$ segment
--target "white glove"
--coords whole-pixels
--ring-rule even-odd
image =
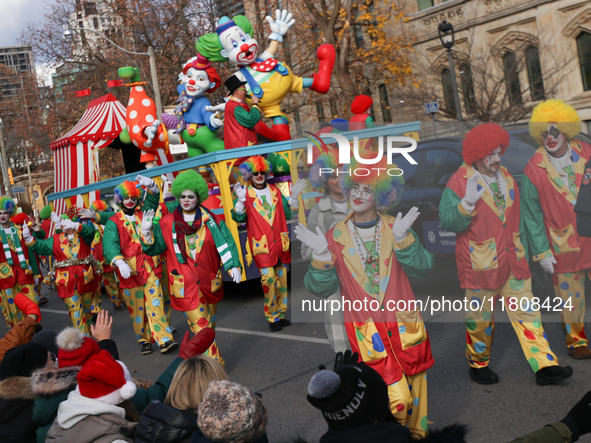
[[[480,174],[475,174],[467,180],[467,182],[465,195],[462,201],[466,210],[472,211],[476,203],[482,196],[486,189],[478,184]],[[480,189],[477,188],[480,186]]]
[[[281,11],[276,9],[276,17],[275,22],[270,16],[266,16],[265,19],[270,25],[271,33],[268,38],[275,41],[283,42],[283,37],[289,29],[295,22],[291,13],[286,10]]]
[[[226,103],[225,102],[217,105],[214,105],[206,106],[205,109],[207,112],[217,113],[218,111],[225,112]]]
[[[79,228],[80,224],[78,222],[74,222],[69,219],[64,219],[60,222],[61,228],[61,229],[65,231],[70,229],[77,232]]]
[[[216,117],[216,114],[212,114],[210,117],[210,126],[211,124],[212,128],[217,129],[223,126],[224,123],[223,120]]]
[[[114,264],[118,269],[122,278],[127,279],[131,276],[131,269],[127,263],[122,259],[117,259]]]
[[[57,215],[56,211],[51,213],[51,218],[52,222],[56,225],[60,223],[61,221],[61,217]]]
[[[420,213],[417,207],[412,207],[404,217],[402,217],[402,213],[399,212],[393,224],[392,230],[396,241],[397,242],[403,241],[408,235],[409,230],[420,214]]]
[[[152,146],[152,142],[156,135],[159,127],[161,123],[157,118],[156,120],[154,120],[151,126],[147,127],[144,131],[145,134],[147,138],[147,141],[143,143],[145,147],[149,148]]]
[[[307,186],[307,181],[304,179],[299,179],[296,183],[292,185],[291,190],[290,208],[297,209],[299,206],[298,196],[302,193],[303,189]]]
[[[293,231],[297,239],[310,248],[314,257],[318,258],[329,253],[328,244],[325,236],[320,227],[316,226],[316,233],[314,233],[299,222]]]
[[[540,264],[543,269],[548,273],[553,274],[554,272],[554,266],[557,262],[554,256],[544,258],[539,261]]]
[[[79,212],[80,218],[84,219],[88,219],[95,220],[96,212],[92,209],[80,209]]]
[[[27,224],[25,222],[22,226],[22,234],[23,238],[27,244],[32,243],[33,239],[33,237],[31,233]]]
[[[232,280],[236,283],[240,283],[242,276],[242,274],[240,268],[236,267],[232,268],[231,267],[230,273]]]
[[[136,177],[136,181],[138,181],[141,186],[147,189],[153,194],[159,193],[159,188],[158,186],[153,179],[142,175],[137,175]]]
[[[143,215],[141,223],[141,230],[142,234],[146,237],[151,237],[152,235],[153,220],[155,213],[156,212],[152,209],[143,212]]]
[[[242,202],[246,201],[246,192],[247,194],[246,188],[241,185],[239,183],[235,185],[234,190],[235,193],[238,198],[238,200]]]

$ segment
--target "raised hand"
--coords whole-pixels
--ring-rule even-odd
[[[408,236],[408,232],[420,214],[420,213],[417,207],[412,207],[404,217],[402,217],[402,213],[399,212],[393,224],[392,230],[394,235],[397,242],[404,240]]]
[[[320,227],[316,227],[316,233],[314,233],[307,228],[303,224],[299,223],[294,229],[294,233],[297,239],[310,248],[312,252],[313,256],[321,256],[329,252],[328,243],[325,236]]]
[[[265,19],[269,24],[271,32],[268,38],[277,41],[282,42],[285,35],[289,29],[295,22],[291,13],[286,10],[281,11],[276,9],[276,17],[274,21],[271,16],[266,16]]]
[[[479,178],[479,174],[474,174],[467,180],[466,191],[463,201],[467,204],[471,206],[475,205],[477,201],[481,198],[486,189],[478,184]]]
[[[239,183],[235,185],[234,190],[235,193],[238,198],[238,200],[244,202],[246,199],[246,192],[247,194],[246,188],[242,186]]]
[[[150,236],[152,233],[153,221],[155,213],[154,209],[149,209],[151,210],[144,211],[141,223],[141,231],[144,236]]]
[[[96,212],[92,209],[80,209],[79,212],[80,218],[85,219],[89,219],[94,220],[96,215]]]

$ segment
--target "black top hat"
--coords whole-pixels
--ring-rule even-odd
[[[224,84],[228,89],[229,90],[229,94],[231,94],[239,88],[247,83],[246,81],[240,81],[240,79],[235,75],[233,75],[225,81]]]

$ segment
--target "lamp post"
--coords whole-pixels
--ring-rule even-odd
[[[450,75],[452,83],[452,87],[454,96],[455,108],[456,114],[460,129],[461,136],[464,136],[464,130],[460,99],[452,52],[452,48],[455,42],[455,32],[452,24],[444,20],[438,27],[438,35],[443,47],[447,50],[448,58],[450,69]]]
[[[0,146],[2,165],[2,173],[4,178],[4,182],[6,194],[9,198],[12,198],[11,187],[7,171],[8,167],[7,165],[6,152],[4,140],[4,135],[3,131],[4,123],[0,118]]]
[[[127,50],[121,47],[100,32],[89,28],[68,27],[66,26],[63,33],[63,39],[70,39],[73,35],[73,31],[89,31],[94,33],[106,40],[112,45],[123,52],[134,55],[147,55],[149,58],[150,70],[151,78],[155,96],[154,98],[158,115],[159,117],[163,112],[157,75],[155,59],[155,51],[153,46],[149,46],[147,52],[138,53]]]

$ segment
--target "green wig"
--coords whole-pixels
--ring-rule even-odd
[[[188,190],[193,192],[197,195],[199,204],[202,204],[209,196],[208,185],[203,177],[193,169],[186,170],[178,175],[173,182],[172,187],[172,193],[177,200],[179,199],[182,192]]]
[[[223,49],[217,33],[213,32],[199,37],[196,43],[196,48],[198,52],[210,61],[217,62],[222,62],[227,61],[227,58],[222,56],[220,53]],[[252,37],[254,30],[248,19],[242,15],[236,15],[233,19],[236,25],[241,28],[244,32]]]
[[[40,219],[43,220],[49,219],[51,216],[52,210],[50,205],[47,205],[40,211],[39,216]]]

